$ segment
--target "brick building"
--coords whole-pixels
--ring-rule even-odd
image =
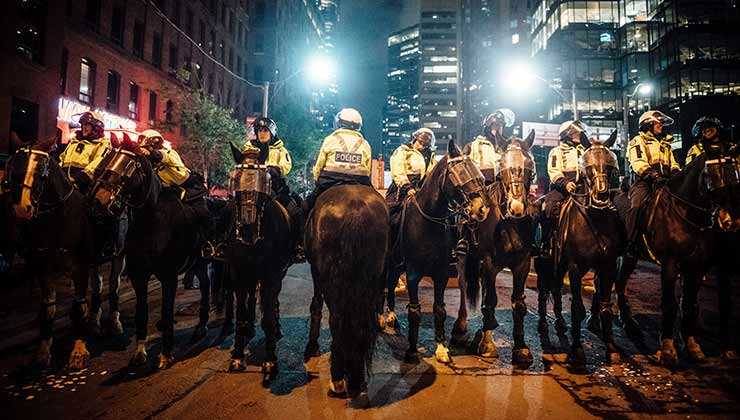
[[[0,155],[10,152],[9,135],[14,130],[23,140],[52,137],[57,127],[66,130],[66,117],[89,107],[105,112],[106,123],[133,126],[138,130],[160,125],[164,121],[172,122],[167,136],[175,145],[180,139],[180,128],[175,120],[179,104],[175,97],[166,96],[183,85],[174,77],[178,69],[192,69],[190,83],[202,86],[223,106],[235,109],[235,117],[243,120],[251,109],[247,105],[247,86],[241,78],[247,74],[248,13],[246,0],[203,0],[199,1],[167,0],[152,1],[140,0],[15,0],[7,2],[1,21],[0,54],[4,64],[0,70]]]

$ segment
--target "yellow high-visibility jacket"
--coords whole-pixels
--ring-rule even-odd
[[[324,139],[315,164],[313,170],[313,177],[316,182],[322,171],[326,171],[351,175],[370,176],[372,155],[371,148],[360,132],[347,129],[338,129]]]
[[[642,177],[648,169],[654,169],[660,176],[668,176],[673,170],[680,170],[680,167],[674,157],[671,145],[671,140],[672,136],[668,135],[662,140],[657,139],[651,132],[641,132],[629,141],[628,152],[628,159],[631,165],[632,169],[637,175]]]
[[[493,170],[494,173],[498,173],[498,164],[502,156],[502,154],[494,144],[484,136],[480,135],[466,147],[466,153],[469,146],[469,155],[472,161],[476,163],[481,170]]]
[[[573,146],[561,142],[558,146],[553,148],[548,155],[548,160],[547,171],[552,184],[560,184],[571,181],[577,183],[580,179],[579,161],[586,149],[581,145]]]
[[[410,183],[409,175],[418,175],[421,179],[434,168],[436,161],[432,158],[428,168],[426,162],[421,152],[404,143],[395,150],[390,159],[390,167],[392,179],[396,186],[400,188],[405,185]]]
[[[157,174],[161,180],[164,188],[178,186],[185,182],[190,177],[190,171],[184,164],[180,156],[175,150],[169,149],[160,149],[159,152],[161,152],[163,157],[162,161],[157,165],[156,170]]]
[[[290,154],[282,140],[277,140],[274,144],[270,144],[267,160],[264,164],[268,166],[273,166],[279,168],[283,176],[287,176],[292,168],[292,162]],[[243,151],[247,151],[249,149],[259,149],[250,141],[248,141],[244,144]]]
[[[112,148],[110,141],[104,137],[93,140],[79,140],[75,137],[67,145],[65,149],[59,156],[60,161],[60,165],[67,173],[70,177],[70,169],[75,168],[84,170],[88,176],[93,179],[95,170],[103,159]]]

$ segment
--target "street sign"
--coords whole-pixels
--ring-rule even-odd
[[[527,136],[530,131],[534,129],[535,135],[534,145],[545,147],[554,147],[559,145],[559,125],[555,124],[551,124],[534,122],[528,122],[524,121],[522,124],[522,130],[523,136]]]
[[[249,116],[246,118],[247,132],[247,140],[255,140],[256,138],[254,131],[252,127],[254,123],[257,118],[256,116]]]

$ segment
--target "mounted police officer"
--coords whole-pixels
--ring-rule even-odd
[[[386,201],[390,207],[397,207],[402,204],[406,197],[415,195],[416,191],[421,185],[425,175],[431,171],[435,165],[435,161],[433,157],[433,151],[435,147],[436,139],[433,131],[428,128],[421,128],[412,133],[412,142],[408,144],[403,144],[396,149],[390,159],[392,182],[388,189],[386,196]]]
[[[305,222],[299,196],[291,194],[286,178],[292,168],[291,156],[282,139],[278,138],[278,129],[274,120],[266,117],[262,117],[255,120],[253,127],[255,138],[246,142],[243,148],[243,153],[253,150],[258,152],[258,162],[267,166],[267,170],[270,174],[272,188],[278,202],[285,207],[290,217],[292,231],[296,239],[295,261],[304,261],[302,242]]]
[[[95,174],[96,169],[102,160],[112,149],[110,141],[104,135],[104,124],[101,117],[95,112],[85,112],[79,118],[80,130],[76,131],[75,136],[68,144],[59,157],[61,167],[67,174],[71,182],[83,193],[87,191]]]
[[[705,116],[698,119],[695,123],[692,129],[692,135],[696,142],[690,149],[685,160],[687,165],[703,153],[707,153],[710,159],[728,154],[735,156],[740,152],[740,148],[736,145],[731,143],[724,135],[722,122],[717,117],[707,117]]]
[[[372,153],[370,146],[360,132],[362,125],[362,118],[359,112],[352,108],[345,108],[335,115],[334,122],[334,132],[324,139],[313,169],[313,176],[316,186],[314,190],[306,200],[308,210],[312,209],[318,196],[332,186],[347,184],[359,184],[372,186],[370,178]]]
[[[543,208],[544,216],[541,221],[542,233],[542,250],[543,254],[548,252],[553,229],[557,225],[561,205],[569,195],[575,193],[584,182],[579,166],[579,161],[585,150],[583,144],[587,139],[587,127],[579,120],[570,120],[561,124],[559,131],[559,144],[549,152],[547,163],[547,169],[551,184],[550,191],[545,195]]]
[[[639,232],[639,223],[640,211],[646,199],[650,194],[656,181],[663,182],[681,169],[675,158],[671,146],[672,136],[664,132],[664,128],[674,123],[673,119],[657,110],[651,110],[642,114],[639,120],[639,132],[629,143],[627,156],[633,171],[637,178],[629,192],[630,207],[626,216],[626,224],[630,242],[634,244]]]
[[[499,109],[489,115],[484,119],[482,129],[482,134],[477,136],[473,141],[464,148],[463,153],[469,155],[472,161],[476,163],[483,174],[485,178],[486,186],[495,182],[495,175],[497,171],[497,165],[503,153],[497,141],[505,138],[504,133],[504,129],[513,125],[515,118],[514,114],[510,109]]]

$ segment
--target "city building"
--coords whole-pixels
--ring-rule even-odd
[[[70,134],[70,115],[91,109],[103,112],[107,124],[140,130],[166,126],[165,135],[176,146],[182,134],[176,119],[178,105],[175,92],[184,85],[175,76],[181,69],[190,70],[191,78],[187,83],[207,89],[222,106],[233,108],[238,119],[246,116],[246,85],[243,81],[247,68],[246,43],[249,23],[244,0],[227,2],[219,0],[194,2],[175,0],[144,1],[140,0],[114,0],[66,1],[29,0],[9,2],[4,9],[0,52],[4,62],[0,74],[0,153],[11,153],[10,133],[15,132],[23,141],[57,136],[60,129],[64,143]]]

